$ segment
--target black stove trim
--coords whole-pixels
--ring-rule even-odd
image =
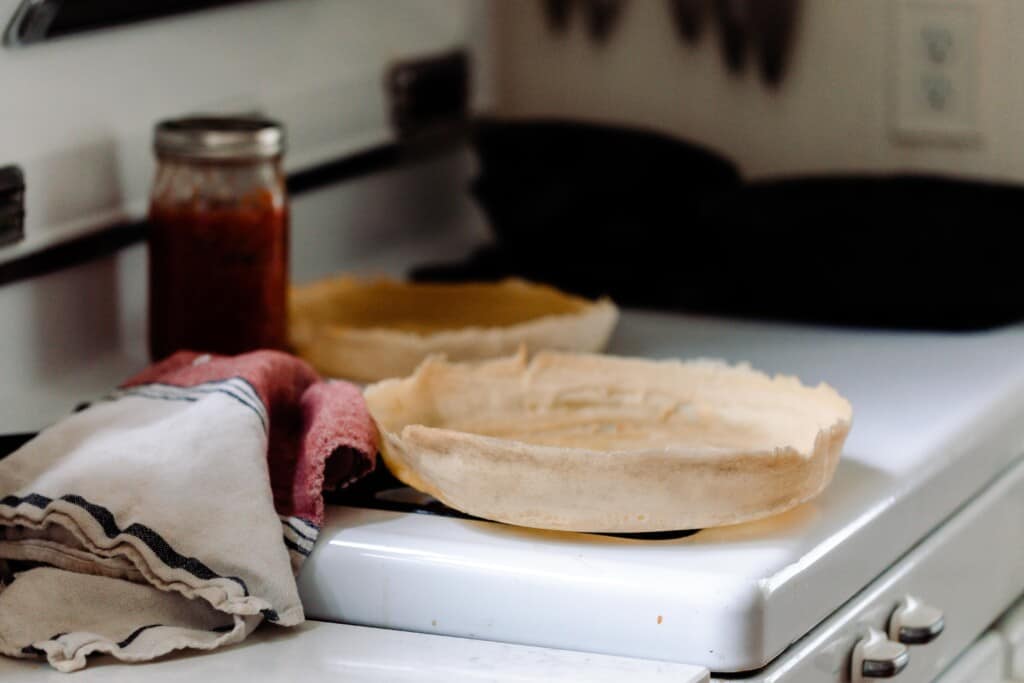
[[[289,194],[294,197],[331,185],[406,166],[451,152],[461,147],[468,138],[470,125],[448,128],[441,134],[382,144],[352,155],[325,162],[316,166],[289,174],[287,184]],[[145,221],[125,221],[35,252],[0,263],[0,286],[44,275],[103,258],[148,239],[148,227]]]

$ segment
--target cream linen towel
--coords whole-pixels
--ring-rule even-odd
[[[298,625],[304,618],[293,573],[312,548],[323,516],[322,485],[344,485],[372,469],[376,446],[374,426],[357,387],[339,382],[323,383],[304,362],[278,352],[258,352],[229,359],[180,353],[146,371],[112,396],[89,406],[43,432],[0,463],[0,561],[8,560],[8,585],[0,587],[0,653],[17,657],[44,655],[61,672],[81,669],[90,653],[105,652],[125,661],[145,661],[180,648],[210,649],[243,640],[263,619],[282,626]]]

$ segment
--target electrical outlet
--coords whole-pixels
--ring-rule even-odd
[[[890,105],[893,130],[898,139],[914,142],[953,143],[963,144],[977,141],[981,137],[979,110],[980,50],[980,4],[962,2],[954,3],[937,0],[900,0],[896,5],[895,37],[890,66],[891,90]]]

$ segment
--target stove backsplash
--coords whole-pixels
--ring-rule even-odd
[[[0,249],[0,271],[13,265],[68,240],[144,215],[153,170],[152,129],[157,120],[190,112],[262,111],[284,121],[289,131],[287,170],[296,173],[393,141],[384,78],[388,66],[397,60],[474,47],[486,9],[474,0],[392,0],[262,0],[83,33],[21,47],[0,47],[0,168],[15,164],[25,172],[25,237]],[[38,429],[66,414],[76,403],[102,393],[146,364],[146,246],[139,244],[69,268],[50,258],[58,270],[0,285],[0,433]],[[300,281],[345,269],[397,273],[432,249],[458,250],[480,224],[464,192],[471,171],[468,154],[457,150],[409,166],[354,178],[293,197],[291,275]],[[13,15],[22,0],[0,0],[0,31]],[[381,247],[416,244],[417,254]]]
[[[38,430],[67,414],[76,404],[102,395],[149,363],[147,347],[147,277],[145,244],[136,244],[105,257],[0,287],[0,434]],[[466,255],[486,234],[480,214],[463,190],[475,172],[469,152],[458,149],[417,163],[309,191],[292,198],[290,266],[292,281],[301,283],[342,271],[399,276],[421,260]]]
[[[153,172],[152,131],[157,120],[193,112],[226,113],[261,111],[284,122],[289,133],[288,171],[301,170],[393,139],[383,79],[388,66],[397,60],[467,47],[484,15],[474,0],[443,0],[439,2],[355,0],[267,0],[241,3],[62,37],[37,44],[0,47],[0,167],[15,164],[23,168],[27,190],[25,236],[19,244],[0,249],[1,263],[123,219],[142,215]],[[10,21],[23,0],[0,0],[0,32]]]
[[[1024,97],[1014,65],[1024,60],[1024,4],[1011,0],[807,0],[620,0],[613,2],[526,0],[496,3],[497,113],[509,117],[565,117],[651,128],[709,146],[735,160],[747,178],[826,172],[921,172],[1015,181],[1024,180],[1024,131],[1018,123],[1024,115]]]

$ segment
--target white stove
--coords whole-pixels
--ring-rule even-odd
[[[299,578],[306,614],[313,619],[691,664],[742,681],[850,681],[851,654],[873,627],[886,632],[893,612],[907,595],[925,603],[909,620],[926,618],[907,639],[929,640],[944,623],[945,631],[929,644],[897,645],[883,637],[856,672],[899,674],[899,681],[931,681],[1024,591],[1024,326],[979,333],[943,334],[825,329],[646,313],[626,312],[610,352],[656,358],[710,356],[749,361],[761,370],[799,375],[806,383],[829,382],[853,402],[855,423],[833,483],[819,499],[775,518],[738,526],[638,537],[536,531],[461,517],[428,498],[379,476],[377,486],[330,508],[321,539]]]

